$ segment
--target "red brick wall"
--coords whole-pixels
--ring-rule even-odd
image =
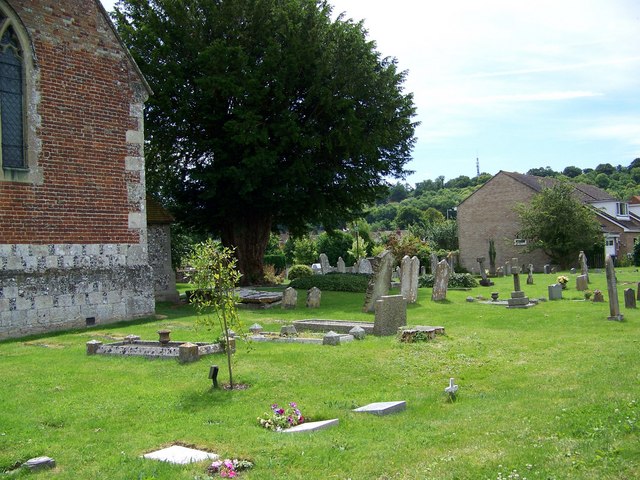
[[[142,128],[131,114],[131,107],[141,86],[140,79],[102,14],[93,0],[59,0],[55,1],[9,0],[10,4],[21,19],[31,38],[35,55],[35,73],[30,80],[39,96],[35,112],[31,110],[28,121],[36,130],[29,144],[32,149],[35,140],[41,142],[37,161],[43,175],[42,184],[0,182],[0,244],[23,243],[37,244],[56,243],[140,243],[140,231],[128,229],[129,212],[140,210],[141,205],[129,202],[127,184],[141,182],[138,173],[125,172],[125,156],[138,155],[126,141],[126,131]]]

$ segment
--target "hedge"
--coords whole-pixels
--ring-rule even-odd
[[[450,277],[448,285],[449,288],[472,288],[478,286],[477,280],[467,273],[453,273]],[[423,288],[425,287],[432,288],[434,283],[434,275],[428,274],[419,277],[418,285]]]
[[[335,273],[336,272],[323,275],[314,275],[310,277],[306,277],[298,278],[290,282],[290,287],[297,289],[307,290],[313,287],[316,287],[323,291],[366,292],[370,276],[369,274]]]

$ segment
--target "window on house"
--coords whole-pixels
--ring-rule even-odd
[[[616,208],[617,216],[627,216],[629,215],[628,208],[628,204],[623,202],[619,202],[616,204]]]
[[[514,238],[514,246],[523,246],[527,245],[527,240],[525,239],[516,238],[515,240]]]
[[[0,136],[1,140],[0,159],[3,168],[23,169],[26,167],[24,141],[23,60],[22,50],[17,36],[13,28],[9,23],[8,19],[0,14]]]

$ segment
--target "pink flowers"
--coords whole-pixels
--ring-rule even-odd
[[[303,423],[305,419],[301,412],[297,407],[297,403],[291,401],[286,408],[282,408],[277,404],[271,404],[271,413],[265,413],[264,417],[258,417],[259,424],[265,428],[277,431]]]
[[[226,459],[222,461],[214,461],[208,469],[208,474],[217,475],[222,478],[235,478],[238,476],[238,472],[253,467],[252,463],[246,460],[230,459]]]

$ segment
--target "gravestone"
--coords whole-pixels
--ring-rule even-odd
[[[599,290],[595,289],[593,293],[593,302],[599,303],[604,302],[604,298],[603,293]]]
[[[55,468],[56,464],[55,460],[47,456],[40,456],[42,457],[37,457],[29,459],[22,465],[26,468],[31,471],[35,471]]]
[[[640,281],[637,285],[637,300],[640,300]]]
[[[340,273],[344,273],[346,272],[346,268],[345,263],[342,257],[339,257],[337,261],[337,272]]]
[[[576,276],[576,290],[579,291],[584,291],[588,289],[588,280],[586,275],[580,275]]]
[[[513,276],[514,284],[514,290],[511,294],[511,298],[507,300],[508,308],[526,308],[531,306],[529,299],[521,289],[519,275],[520,271],[520,267],[516,266],[512,266],[511,271]]]
[[[431,253],[430,258],[430,264],[431,274],[435,276],[438,262],[438,257],[435,253]]]
[[[581,271],[581,275],[585,275],[587,279],[587,283],[591,282],[589,281],[588,271],[587,258],[583,251],[580,251],[579,256],[579,263]]]
[[[434,283],[432,291],[432,301],[441,301],[446,299],[448,284],[451,272],[448,262],[445,260],[443,260],[437,264],[436,275],[435,273]]]
[[[453,273],[455,272],[454,265],[454,256],[452,252],[450,252],[447,256],[447,261],[448,259],[449,266],[451,273]]]
[[[624,290],[625,309],[626,308],[636,308],[636,296],[634,290],[630,288],[628,288]]]
[[[479,265],[480,273],[481,277],[482,277],[479,283],[483,286],[490,286],[494,285],[494,283],[488,279],[485,268],[485,257],[479,257],[476,259]]]
[[[352,411],[356,412],[361,412],[373,414],[378,415],[386,415],[406,410],[406,401],[394,401],[392,402],[378,402],[369,404],[362,407],[357,408]]]
[[[356,273],[365,274],[370,274],[374,273],[371,261],[367,258],[362,258],[364,259],[361,259],[358,265],[358,272]]]
[[[548,294],[549,300],[561,300],[562,298],[562,285],[557,283],[556,284],[550,285],[548,287]]]
[[[381,296],[375,303],[375,320],[373,330],[373,334],[377,336],[384,336],[395,335],[400,327],[405,326],[407,317],[406,310],[407,303],[402,295],[392,295],[390,296]]]
[[[575,267],[572,267],[570,270],[570,274],[575,275],[577,271]]]
[[[282,309],[295,309],[297,305],[297,292],[293,287],[289,287],[284,290],[283,294],[282,303]]]
[[[306,304],[307,308],[319,308],[321,300],[321,290],[316,287],[312,287],[312,288],[308,290]]]
[[[498,277],[504,277],[504,268],[502,266],[497,268],[496,273]]]
[[[426,267],[424,266],[420,266],[420,275],[422,276],[426,274]]]
[[[393,267],[395,261],[392,252],[385,250],[374,258],[372,266],[373,274],[370,279],[368,285],[363,308],[363,312],[374,312],[376,301],[381,297],[387,295],[390,289],[391,278]]]
[[[323,275],[327,274],[331,272],[331,267],[327,256],[324,252],[319,255],[320,264],[321,268],[321,272]]]
[[[410,257],[406,254],[401,261],[401,294],[408,303],[414,303],[417,301],[419,268],[420,264],[419,260],[416,256]]]
[[[363,340],[366,336],[366,332],[362,327],[355,325],[357,326],[355,326],[349,330],[349,334],[353,336],[355,340]]]
[[[505,261],[504,271],[504,275],[507,276],[511,275],[511,264],[509,260]]]
[[[527,285],[533,285],[534,283],[533,274],[533,270],[534,268],[532,264],[529,264],[528,267]]]
[[[621,321],[623,320],[623,316],[620,312],[617,291],[617,282],[615,274],[614,262],[611,256],[607,255],[605,262],[608,293],[609,297],[610,315],[607,319]]]
[[[543,266],[543,270],[544,274],[550,274],[551,272],[551,266],[550,264],[546,264]]]

